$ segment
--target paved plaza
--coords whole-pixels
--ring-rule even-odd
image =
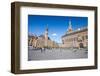
[[[28,59],[29,61],[34,60],[50,60],[63,59],[74,59],[87,58],[88,57],[88,53],[87,49],[71,49],[73,48],[69,49],[62,49],[64,48],[60,49],[62,48],[48,49],[43,50],[39,49],[34,49],[29,47],[28,50]]]

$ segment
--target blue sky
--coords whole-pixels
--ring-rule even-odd
[[[66,16],[55,16],[41,15],[28,15],[28,33],[30,33],[34,34],[38,36],[44,34],[46,28],[48,25],[48,34],[51,40],[52,39],[54,41],[59,42],[57,43],[61,43],[61,36],[65,34],[65,31],[66,33],[69,25],[68,23],[70,19],[71,21],[73,30],[77,30],[78,28],[87,27],[88,25],[88,17],[80,17]]]

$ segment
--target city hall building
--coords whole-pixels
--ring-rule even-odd
[[[72,28],[72,25],[70,20],[69,22],[69,26],[67,32],[61,37],[62,39],[62,47],[73,48],[85,48],[86,47],[87,49],[88,45],[88,28],[87,27],[83,28],[80,28],[74,31]]]
[[[54,48],[59,47],[57,43],[49,38],[48,35],[48,26],[45,31],[44,35],[37,36],[33,35],[30,36],[29,34],[28,39],[28,46],[31,46],[35,48],[45,48],[43,47]]]

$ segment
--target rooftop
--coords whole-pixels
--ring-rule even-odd
[[[62,38],[66,36],[67,36],[80,32],[88,30],[87,27],[83,27],[85,28],[80,28],[74,31],[65,33],[66,34],[62,36]]]

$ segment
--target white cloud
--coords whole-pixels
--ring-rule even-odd
[[[57,36],[57,34],[55,33],[53,33],[52,36]]]

